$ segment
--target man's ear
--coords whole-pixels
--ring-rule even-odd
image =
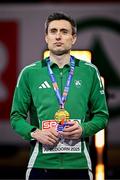
[[[77,35],[75,34],[74,33],[73,38],[72,45],[74,45],[77,39]]]
[[[45,35],[45,40],[47,44],[48,42],[48,37],[46,33]]]

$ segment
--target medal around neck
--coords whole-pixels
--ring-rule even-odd
[[[58,131],[63,131],[65,126],[69,124],[67,122],[69,121],[70,115],[65,109],[59,109],[55,114],[55,119],[58,125],[57,128]]]

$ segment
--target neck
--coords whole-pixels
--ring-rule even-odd
[[[50,52],[50,60],[58,65],[59,68],[63,68],[65,64],[69,64],[70,60],[70,54],[68,53],[69,54],[64,54],[59,56],[54,54]]]

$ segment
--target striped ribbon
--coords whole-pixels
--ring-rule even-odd
[[[53,85],[54,90],[58,100],[60,107],[60,108],[64,108],[64,105],[66,101],[70,86],[72,79],[74,73],[75,65],[74,57],[72,56],[70,56],[70,70],[67,81],[66,82],[65,89],[64,87],[63,95],[61,96],[59,88],[56,80],[52,70],[50,66],[51,62],[49,56],[47,59],[47,64],[49,75]]]

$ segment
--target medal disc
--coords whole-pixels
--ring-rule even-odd
[[[65,109],[59,109],[55,114],[55,119],[58,124],[63,124],[69,121],[70,115]]]

